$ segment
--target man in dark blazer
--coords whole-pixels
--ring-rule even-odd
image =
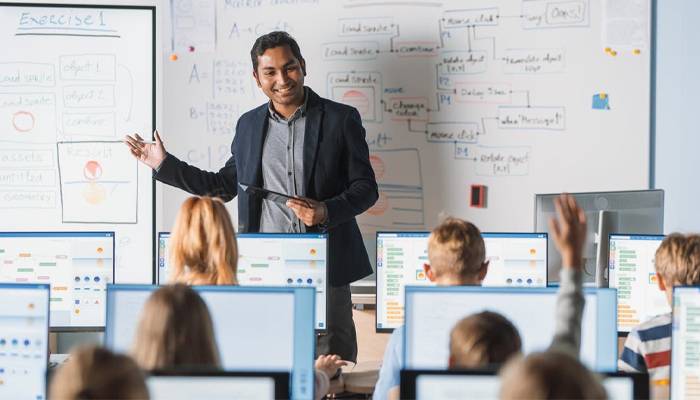
[[[138,134],[125,140],[133,155],[156,171],[154,175],[157,180],[198,195],[218,196],[225,201],[238,197],[238,232],[327,232],[329,243],[328,333],[318,339],[318,354],[337,354],[346,360],[356,361],[357,347],[349,283],[373,273],[355,217],[370,208],[378,198],[377,184],[369,160],[369,153],[359,113],[355,108],[322,98],[303,84],[307,67],[296,42],[286,32],[272,32],[257,39],[251,51],[254,79],[271,101],[242,115],[238,121],[229,159],[218,172],[203,171],[180,160],[166,152],[159,135],[155,132],[155,143],[145,143]],[[293,195],[300,198],[280,204],[251,195],[241,188],[240,184],[253,185]]]

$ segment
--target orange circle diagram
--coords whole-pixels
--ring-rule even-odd
[[[379,197],[377,201],[367,212],[368,214],[374,216],[384,215],[389,206],[389,201],[386,195],[382,192],[380,192]]]
[[[13,114],[12,118],[12,122],[13,126],[16,131],[24,133],[29,132],[34,129],[36,120],[34,116],[31,112],[25,111],[18,111]]]
[[[310,255],[315,256],[317,254],[317,250],[313,248],[311,249],[310,250]]]
[[[103,186],[98,183],[94,182],[89,182],[83,191],[83,196],[86,202],[91,205],[95,205],[102,204],[105,200],[107,196],[106,190]]]
[[[381,157],[374,155],[370,155],[370,163],[375,174],[376,180],[382,179],[385,173],[385,164]]]
[[[358,110],[361,115],[365,115],[369,111],[370,107],[370,100],[367,95],[362,92],[358,90],[349,90],[343,94],[341,102],[354,107]]]
[[[89,181],[94,181],[100,178],[102,174],[102,167],[100,163],[93,160],[89,160],[85,165],[83,170],[85,178]]]

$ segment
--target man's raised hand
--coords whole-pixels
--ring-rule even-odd
[[[129,147],[130,152],[140,161],[147,165],[154,170],[158,168],[166,156],[166,151],[158,132],[154,130],[155,142],[146,142],[137,132],[134,136],[126,135],[124,139],[125,144]]]

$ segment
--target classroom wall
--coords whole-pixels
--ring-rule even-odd
[[[657,0],[657,62],[655,156],[655,187],[665,189],[665,232],[679,231],[700,231],[700,210],[698,206],[700,197],[700,136],[697,131],[697,116],[700,103],[700,27],[697,23],[697,18],[700,14],[700,3],[696,0],[677,0],[671,1]]]

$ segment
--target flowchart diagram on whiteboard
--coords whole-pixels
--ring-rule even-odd
[[[651,9],[650,0],[536,0],[430,1],[306,0],[202,1],[206,6],[190,9],[186,0],[172,0],[173,21],[165,55],[178,57],[164,61],[166,81],[174,83],[165,88],[167,117],[165,135],[171,137],[168,150],[201,167],[215,170],[227,160],[236,120],[244,112],[267,101],[253,82],[249,51],[256,37],[273,30],[288,30],[298,41],[307,64],[306,84],[325,97],[354,106],[360,112],[380,190],[379,202],[359,218],[362,229],[370,238],[376,230],[411,230],[431,228],[446,214],[467,218],[486,230],[532,230],[534,194],[563,191],[616,190],[648,187],[651,59]],[[474,184],[489,188],[486,208],[470,208],[469,187]],[[172,219],[179,201],[172,201],[173,209],[165,214]],[[183,194],[167,193],[175,200]]]

